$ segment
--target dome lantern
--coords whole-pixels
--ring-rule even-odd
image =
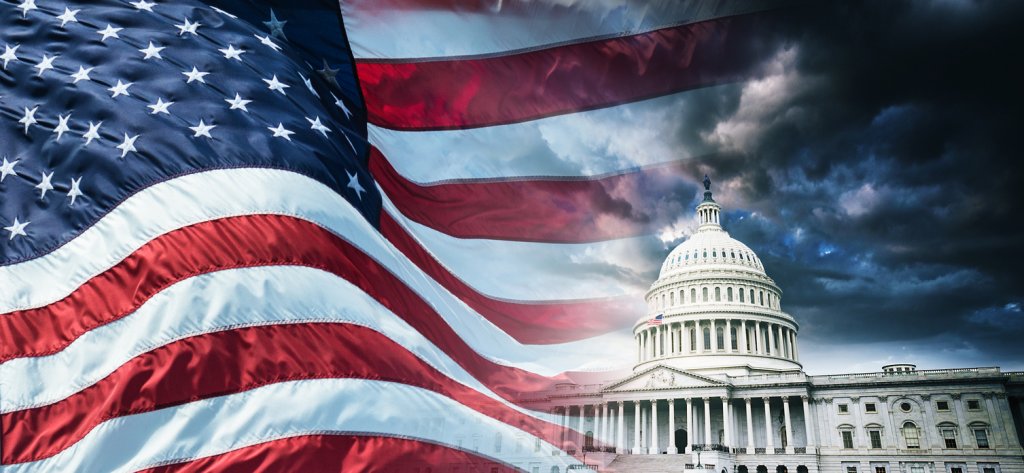
[[[699,231],[714,230],[721,230],[720,219],[720,206],[713,200],[710,188],[711,184],[709,177],[705,175],[703,183],[705,189],[703,201],[697,206],[696,210],[699,222]]]

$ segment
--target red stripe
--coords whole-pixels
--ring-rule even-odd
[[[327,323],[305,323],[252,327],[200,335],[176,341],[134,358],[100,381],[59,402],[41,407],[0,415],[3,430],[2,463],[9,464],[34,461],[54,455],[74,444],[100,423],[113,418],[155,410],[207,398],[237,393],[272,383],[298,379],[353,378],[389,381],[421,387],[442,394],[481,413],[525,431],[554,445],[559,445],[557,425],[528,416],[449,378],[383,334],[361,326]]]
[[[465,181],[425,185],[420,185],[401,176],[377,148],[371,148],[369,165],[375,179],[405,217],[454,237],[561,243],[581,243],[651,234],[678,218],[678,207],[664,204],[665,196],[671,196],[683,185],[680,176],[686,165],[681,162],[643,168],[613,175],[588,179],[573,179],[567,178]]]
[[[358,60],[357,69],[371,123],[392,129],[413,130],[459,129],[512,123],[620,104],[740,79],[760,56],[744,49],[758,14],[705,21],[629,36],[571,44],[502,56],[414,62]]]
[[[428,467],[437,473],[452,471],[451,467],[456,466],[467,472],[490,472],[495,467],[499,473],[513,473],[519,470],[500,462],[457,449],[415,440],[376,436],[334,435],[314,435],[281,439],[246,447],[220,455],[144,470],[140,473],[203,473],[208,472],[231,473],[314,472],[322,473],[333,472],[353,473],[366,472],[426,472]]]
[[[633,306],[635,301],[628,297],[571,301],[520,303],[491,298],[477,292],[441,264],[385,211],[381,216],[381,233],[422,270],[477,312],[485,315],[488,320],[523,343],[538,344],[556,344],[601,335],[630,326],[635,320]]]

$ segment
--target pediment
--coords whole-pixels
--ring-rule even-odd
[[[659,365],[632,375],[610,385],[602,391],[607,392],[690,388],[730,387],[727,382],[665,366]]]

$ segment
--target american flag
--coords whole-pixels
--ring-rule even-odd
[[[670,99],[740,79],[751,65],[730,55],[756,17],[752,4],[693,2],[507,2],[380,0],[263,2],[2,0],[0,15],[0,471],[414,471],[412,466],[489,465],[502,469],[562,471],[580,464],[572,455],[551,455],[566,447],[559,417],[524,407],[519,399],[590,371],[612,368],[630,358],[605,347],[640,319],[642,298],[614,275],[559,272],[597,252],[628,248],[666,223],[663,216],[621,210],[623,205],[642,205],[683,168],[675,156],[641,154],[632,162],[589,162],[567,167],[518,147],[526,133],[648,110],[674,110]]]
[[[662,325],[663,321],[663,314],[657,314],[656,316],[647,321],[647,325],[650,326]]]

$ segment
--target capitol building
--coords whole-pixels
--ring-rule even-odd
[[[634,324],[634,367],[631,376],[598,385],[564,384],[530,401],[562,421],[564,447],[601,471],[632,472],[713,471],[717,473],[1009,473],[1024,472],[1021,413],[1024,406],[1024,372],[1003,372],[995,367],[919,370],[912,364],[888,365],[873,373],[808,376],[800,364],[799,322],[783,310],[782,293],[758,257],[747,245],[731,237],[720,224],[720,206],[713,199],[706,176],[704,199],[696,208],[697,232],[669,253],[646,297],[648,315]]]

